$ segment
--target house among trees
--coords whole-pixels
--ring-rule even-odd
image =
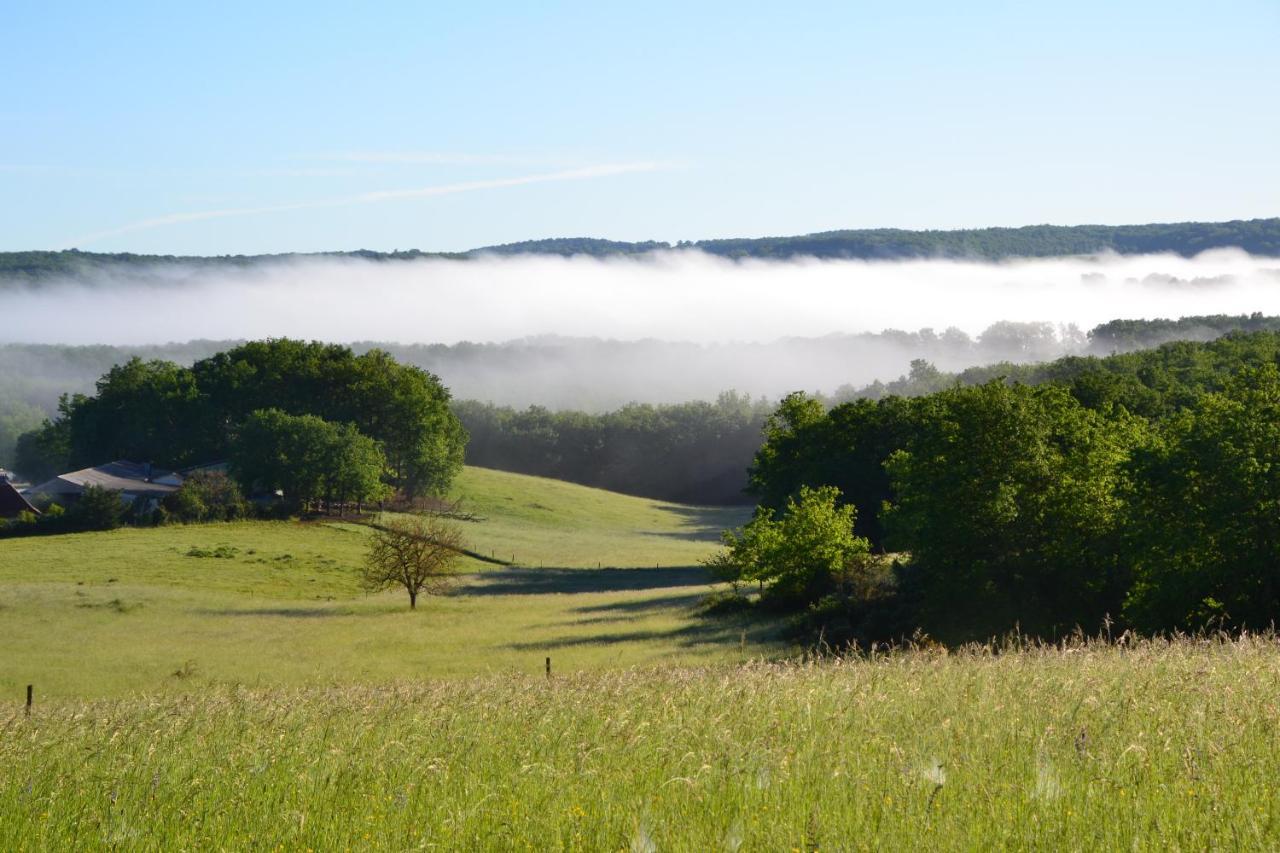
[[[47,499],[64,506],[70,506],[89,487],[118,492],[124,502],[131,504],[138,500],[158,502],[168,495],[177,491],[183,479],[181,475],[171,471],[155,469],[149,464],[120,460],[60,475],[27,489],[25,495]]]
[[[39,512],[12,484],[8,478],[0,477],[0,519],[11,519],[16,518],[24,512],[39,516]]]

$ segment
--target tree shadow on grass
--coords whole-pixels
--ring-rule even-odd
[[[751,508],[739,506],[718,507],[664,506],[662,511],[680,518],[680,529],[673,531],[645,531],[646,535],[690,541],[719,542],[722,531],[727,529],[740,527],[750,519]]]
[[[705,597],[704,592],[677,594],[583,606],[572,608],[570,612],[588,614],[625,613],[637,613],[674,608],[690,608],[701,602]]]
[[[522,652],[551,650],[585,646],[607,646],[627,643],[662,642],[684,647],[767,643],[777,639],[777,625],[755,623],[748,624],[735,620],[716,619],[703,621],[671,630],[645,630],[596,633],[579,636],[566,636],[540,641],[510,643],[507,648]]]
[[[223,609],[205,609],[193,611],[198,615],[211,616],[268,617],[277,617],[303,619],[325,618],[350,615],[349,611],[341,609],[307,608],[269,608],[239,609],[225,608]]]
[[[554,627],[569,628],[590,625],[630,622],[645,618],[655,612],[667,610],[681,610],[690,611],[705,599],[704,592],[659,596],[571,608],[569,612],[584,616],[555,623]]]
[[[467,582],[456,587],[450,594],[468,596],[485,596],[584,593],[630,591],[706,585],[713,581],[709,574],[702,566],[658,569],[507,569],[471,576]]]

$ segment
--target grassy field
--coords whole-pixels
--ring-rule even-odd
[[[5,849],[198,849],[682,850],[1275,849],[1280,843],[1280,698],[1280,650],[1273,639],[1229,643],[1205,642],[957,654],[904,653],[869,661],[612,670],[552,678],[519,674],[329,689],[218,689],[123,701],[40,703],[28,719],[12,704],[0,712],[0,844]]]
[[[695,606],[710,587],[696,561],[712,551],[719,528],[743,522],[743,510],[672,505],[553,481],[469,468],[459,479],[457,494],[480,520],[461,523],[471,548],[536,568],[510,569],[464,559],[455,595],[428,600],[410,613],[403,593],[365,596],[356,582],[368,529],[345,523],[253,522],[138,529],[0,541],[0,695],[15,698],[32,682],[42,696],[93,698],[138,692],[187,692],[222,685],[334,685],[507,671],[541,671],[546,654],[561,671],[642,664],[736,660],[774,647],[770,628],[701,618]]]

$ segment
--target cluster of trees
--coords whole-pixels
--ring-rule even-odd
[[[189,368],[167,361],[132,359],[111,369],[98,381],[96,394],[63,397],[57,417],[17,439],[15,467],[33,480],[115,459],[129,459],[177,469],[226,459],[243,487],[250,492],[280,490],[295,508],[316,501],[354,502],[376,500],[389,490],[413,497],[444,492],[462,465],[467,435],[450,408],[450,394],[433,374],[398,362],[378,349],[357,356],[347,347],[282,339],[247,343],[196,362]]]
[[[956,385],[918,397],[852,401],[829,409],[820,401],[797,393],[784,400],[767,424],[766,439],[751,470],[751,485],[762,506],[744,534],[730,537],[716,566],[729,577],[760,578],[756,524],[817,530],[815,495],[848,512],[849,534],[864,539],[867,550],[897,553],[890,596],[879,582],[850,586],[849,573],[866,572],[860,550],[807,576],[800,597],[788,561],[774,557],[772,565],[790,579],[765,574],[765,600],[808,606],[823,626],[839,621],[849,639],[880,640],[921,630],[946,641],[977,639],[1015,629],[1045,638],[1098,629],[1110,620],[1141,631],[1194,630],[1212,626],[1265,628],[1280,612],[1280,333],[1234,335],[1210,344],[1181,343],[1105,359],[1070,359],[1037,368],[1038,385],[998,378],[976,385]]]
[[[470,464],[548,477],[652,498],[701,503],[746,503],[746,468],[760,445],[761,430],[771,405],[728,391],[713,403],[697,402],[660,406],[633,404],[616,411],[598,415],[571,411],[553,412],[537,406],[523,411],[472,402],[461,402],[454,407],[470,437],[466,458]]]
[[[918,396],[953,387],[973,387],[996,379],[1027,384],[1057,383],[1071,386],[1073,394],[1093,407],[1108,400],[1148,416],[1164,414],[1185,404],[1190,398],[1206,390],[1220,390],[1240,368],[1273,362],[1280,347],[1280,331],[1252,332],[1233,330],[1207,341],[1177,340],[1147,349],[1102,356],[1067,356],[1051,361],[1032,363],[997,362],[953,372],[941,371],[924,359],[912,360],[909,374],[887,383],[877,383],[833,397],[835,404],[857,399],[877,400],[895,396]],[[1213,318],[1185,318],[1194,323]],[[1268,322],[1278,318],[1259,318]],[[1229,318],[1244,321],[1249,317]]]
[[[1248,315],[1211,315],[1189,316],[1176,319],[1114,320],[1100,324],[1089,331],[1090,350],[1101,355],[1150,348],[1175,340],[1194,341],[1209,341],[1233,332],[1280,331],[1280,317],[1269,316],[1256,312]]]

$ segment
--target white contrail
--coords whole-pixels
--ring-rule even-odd
[[[528,165],[537,162],[547,165],[546,158],[539,161],[532,158],[498,154],[484,154],[425,151],[347,151],[299,155],[293,159],[304,160],[372,164],[439,165]]]
[[[227,208],[171,214],[150,218],[87,234],[64,242],[63,248],[76,247],[93,243],[107,238],[169,225],[205,220],[323,208],[330,208],[400,199],[423,198],[552,182],[583,180],[631,173],[656,171],[667,167],[659,162],[635,162],[631,163],[604,164],[551,172],[505,178],[481,180],[398,190],[374,191],[343,197],[252,207]]]

